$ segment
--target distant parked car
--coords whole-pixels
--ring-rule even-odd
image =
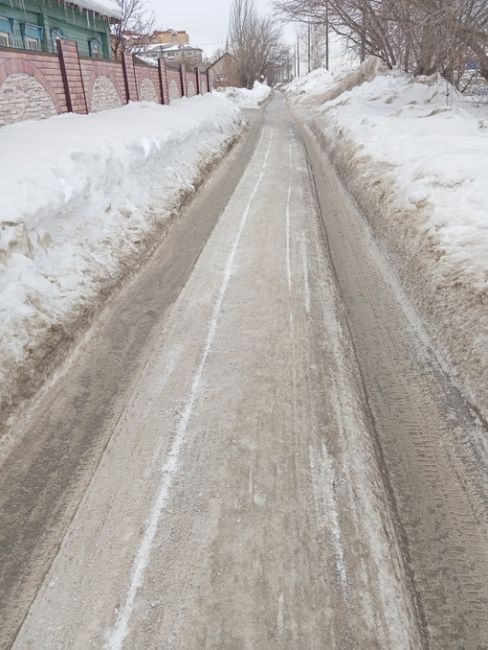
[[[468,71],[478,71],[479,69],[479,63],[477,59],[468,59],[465,64],[465,70]]]
[[[480,86],[475,89],[474,94],[475,94],[482,97],[487,97],[488,99],[488,84],[485,85],[481,86]]]

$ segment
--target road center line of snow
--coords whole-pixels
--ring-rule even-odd
[[[289,293],[291,294],[292,283],[291,266],[290,241],[290,209],[292,189],[292,174],[293,170],[292,165],[292,161],[291,142],[289,142],[289,161],[290,171],[288,193],[287,197],[286,216],[286,245],[287,267],[287,280]]]
[[[309,282],[308,275],[308,264],[307,243],[306,234],[304,231],[302,239],[302,248],[303,284],[304,302],[306,315],[308,316],[310,312],[310,305],[311,299]]]
[[[125,601],[119,611],[116,622],[105,646],[107,650],[122,650],[128,631],[137,592],[143,581],[150,557],[151,547],[155,538],[161,514],[169,496],[169,492],[178,464],[180,454],[196,400],[199,394],[203,373],[212,345],[227,288],[231,277],[240,240],[254,200],[258,192],[264,177],[273,139],[273,131],[271,131],[264,160],[260,174],[243,213],[235,240],[225,266],[222,283],[213,310],[204,350],[199,364],[193,376],[190,392],[186,400],[176,428],[176,433],[169,452],[161,471],[161,478],[156,498],[153,503],[146,524],[142,540],[133,563],[131,580]]]

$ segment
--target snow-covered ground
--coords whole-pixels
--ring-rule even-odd
[[[70,328],[89,316],[106,291],[157,241],[184,195],[192,190],[207,163],[224,152],[230,140],[236,137],[243,125],[242,113],[231,103],[216,94],[174,101],[169,107],[149,103],[134,103],[119,109],[84,116],[69,114],[37,122],[24,122],[0,128],[0,402],[5,409],[14,394],[20,396],[20,384],[28,391],[32,368],[45,364],[45,355],[71,334]]]
[[[286,90],[296,109],[309,117],[311,127],[330,154],[339,172],[366,214],[375,233],[385,245],[411,296],[422,311],[451,365],[461,374],[471,396],[486,413],[486,390],[488,385],[488,186],[486,175],[488,168],[488,120],[439,76],[413,78],[400,71],[385,71],[376,61],[368,60],[359,71],[334,79],[322,70],[292,83]]]
[[[220,95],[224,96],[240,108],[245,109],[250,109],[257,108],[269,98],[271,91],[270,86],[256,81],[252,89],[231,87],[222,88],[215,92]]]

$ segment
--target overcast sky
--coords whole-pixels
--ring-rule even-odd
[[[161,28],[171,28],[185,30],[190,34],[191,43],[202,47],[209,56],[218,48],[223,46],[227,33],[229,10],[232,0],[147,0],[149,5],[154,2],[157,26]],[[271,0],[255,0],[256,7],[261,14],[272,13]]]

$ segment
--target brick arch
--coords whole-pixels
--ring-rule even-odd
[[[169,88],[169,94],[170,100],[180,99],[181,95],[181,94],[179,86],[175,80],[171,79],[168,86]]]
[[[135,66],[137,86],[138,86],[139,96],[142,87],[146,81],[151,82],[154,88],[158,102],[161,101],[160,86],[159,77],[159,73],[152,68],[148,69],[149,68],[138,65]]]
[[[8,76],[0,86],[0,126],[13,123],[20,120],[29,119],[42,119],[54,116],[58,112],[51,98],[42,85],[34,76],[23,73],[13,73]]]
[[[38,67],[35,62],[22,59],[12,58],[0,64],[0,88],[8,77],[14,74],[25,74],[34,78],[44,89],[53,103],[58,113],[62,113],[67,111],[65,100],[62,101],[43,73]]]
[[[116,76],[108,66],[100,62],[95,65],[91,71],[88,82],[85,86],[85,91],[88,107],[88,111],[91,112],[92,106],[93,90],[98,77],[106,77],[111,81],[118,95],[121,106],[127,103],[126,102],[125,89],[120,88],[119,81]]]
[[[158,102],[159,100],[158,93],[155,85],[152,79],[147,76],[145,76],[138,85],[139,87],[139,101],[149,101]]]
[[[98,75],[93,86],[91,98],[91,111],[96,112],[120,107],[122,104],[119,94],[113,82],[105,75]]]
[[[190,80],[187,85],[187,93],[189,97],[192,97],[196,95],[196,88],[195,83],[191,80]]]

